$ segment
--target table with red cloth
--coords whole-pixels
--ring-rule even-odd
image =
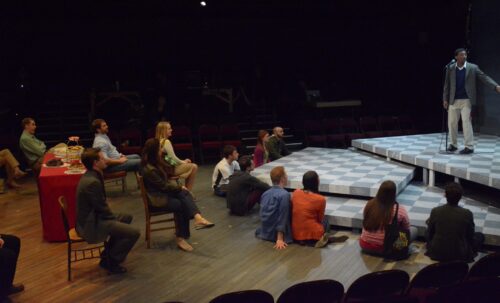
[[[67,212],[70,228],[75,227],[76,213],[76,191],[79,181],[83,174],[64,174],[69,169],[66,167],[47,167],[43,164],[41,170],[38,181],[39,198],[44,239],[48,241],[65,241],[67,240],[61,216],[61,210],[57,199],[63,195],[66,199],[68,208]],[[54,154],[47,153],[43,160],[44,164],[51,159],[55,158]]]

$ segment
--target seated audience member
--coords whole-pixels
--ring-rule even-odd
[[[253,161],[255,165],[256,168],[261,166],[264,164],[269,162],[269,154],[266,147],[267,142],[269,138],[269,133],[265,130],[259,130],[258,134],[257,141],[253,156]]]
[[[110,139],[108,136],[109,128],[106,122],[102,119],[95,119],[92,123],[92,128],[95,133],[95,137],[93,143],[93,148],[99,148],[104,156],[107,167],[105,172],[130,171],[138,171],[140,167],[140,156],[135,154],[128,155],[124,155],[118,152],[116,147],[112,144]]]
[[[272,161],[276,160],[282,157],[290,155],[291,153],[287,148],[283,138],[284,137],[284,133],[283,128],[278,126],[273,129],[273,134],[268,140],[266,146],[269,153],[269,160]]]
[[[175,153],[171,142],[169,139],[172,135],[173,130],[171,126],[170,122],[159,122],[156,128],[156,133],[155,137],[160,141],[160,144],[165,160],[168,164],[174,168],[174,173],[173,175],[186,180],[185,183],[186,188],[192,192],[198,166],[189,159],[182,160],[177,157]]]
[[[391,223],[394,217],[396,209],[396,186],[394,182],[387,180],[382,183],[375,197],[367,202],[363,212],[363,227],[361,236],[359,242],[363,252],[370,254],[382,256],[384,251],[385,226]],[[397,221],[400,227],[410,232],[410,242],[416,238],[417,234],[417,229],[410,225],[408,214],[404,206],[399,204],[397,217]]]
[[[190,236],[190,232],[189,221],[194,218],[195,220],[195,229],[205,228],[214,226],[214,224],[205,219],[201,214],[192,197],[186,187],[182,186],[174,185],[168,182],[167,169],[167,165],[161,157],[162,154],[159,140],[155,138],[151,138],[146,141],[143,151],[142,160],[142,173],[150,207],[154,210],[169,211],[174,212],[176,217],[176,241],[179,248],[185,251],[192,251],[193,247],[186,241]]]
[[[290,194],[284,188],[287,182],[287,176],[283,166],[277,166],[271,170],[270,175],[273,186],[268,190],[262,194],[260,202],[260,213],[261,225],[256,231],[256,236],[264,240],[276,242],[274,248],[279,250],[287,248],[287,244],[292,242],[292,233],[290,219]]]
[[[99,149],[91,148],[86,148],[81,156],[81,160],[88,171],[81,178],[77,186],[76,207],[76,232],[86,241],[91,244],[102,242],[107,240],[106,251],[102,253],[99,265],[103,268],[107,269],[110,273],[125,273],[127,268],[120,266],[140,236],[139,230],[129,225],[133,218],[130,214],[114,214],[107,203],[103,178],[103,172],[106,167],[106,161],[103,154]]]
[[[35,122],[33,118],[26,117],[22,121],[23,132],[20,138],[20,148],[23,153],[28,161],[28,165],[34,170],[37,175],[40,171],[44,156],[47,150],[45,143],[35,137],[35,131],[37,127]]]
[[[325,216],[326,201],[325,197],[319,194],[319,175],[314,171],[309,171],[304,174],[302,181],[304,189],[297,189],[293,192],[291,201],[292,209],[292,220],[291,220],[293,239],[298,242],[306,244],[312,242],[318,248],[325,247],[328,243],[337,242],[342,242],[346,240],[347,236],[336,237],[328,236],[330,228],[327,218]]]
[[[223,150],[223,159],[215,166],[212,177],[212,187],[214,191],[214,194],[221,197],[225,197],[227,193],[229,181],[229,177],[236,171],[241,170],[237,161],[239,156],[238,152],[235,146],[230,145],[226,145]]]
[[[482,244],[484,243],[484,234],[475,231],[475,226],[472,212],[458,205],[463,193],[462,187],[457,183],[449,183],[445,188],[445,196],[447,200],[447,204],[433,208],[427,222],[428,228],[427,230],[428,234],[427,251],[426,253],[431,259],[439,261],[453,261],[458,260],[468,262],[472,262]]]
[[[27,174],[19,168],[19,163],[12,154],[9,149],[4,149],[0,151],[0,168],[5,166],[7,175],[7,185],[12,188],[20,188],[21,186],[15,182],[15,179],[19,179]]]
[[[234,174],[229,177],[229,181],[227,195],[227,204],[232,214],[242,216],[252,209],[255,204],[259,202],[262,194],[264,192],[270,188],[270,186],[249,174],[254,168],[253,162],[250,156],[243,156],[238,160],[241,171],[235,171]]]
[[[19,254],[20,250],[20,239],[13,235],[0,234],[0,302],[11,302],[6,298],[10,295],[20,292],[24,290],[24,284],[13,284]]]

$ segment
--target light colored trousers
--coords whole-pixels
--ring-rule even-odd
[[[1,167],[5,166],[6,168],[7,177],[9,182],[13,180],[14,178],[15,172],[15,168],[19,166],[19,163],[8,149],[4,149],[0,151],[0,167]]]
[[[473,130],[471,120],[471,104],[469,99],[456,99],[454,103],[449,105],[448,112],[448,123],[450,144],[458,148],[457,142],[458,122],[461,116],[462,122],[462,127],[464,135],[464,146],[470,149],[474,149],[473,134]]]

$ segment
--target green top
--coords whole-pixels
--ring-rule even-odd
[[[21,135],[19,144],[21,149],[28,160],[30,165],[34,164],[38,159],[42,158],[46,151],[46,146],[44,142],[38,139],[33,135],[26,131],[23,131],[22,135]]]

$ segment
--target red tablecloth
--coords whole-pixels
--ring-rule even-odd
[[[42,166],[41,172],[38,181],[40,205],[44,239],[48,241],[66,241],[66,237],[62,220],[60,208],[58,201],[59,196],[65,196],[68,206],[68,218],[71,229],[75,225],[76,211],[76,189],[80,179],[83,174],[65,174],[67,167],[55,168]],[[54,155],[47,153],[44,158],[43,163],[45,163],[49,160],[54,158]]]

